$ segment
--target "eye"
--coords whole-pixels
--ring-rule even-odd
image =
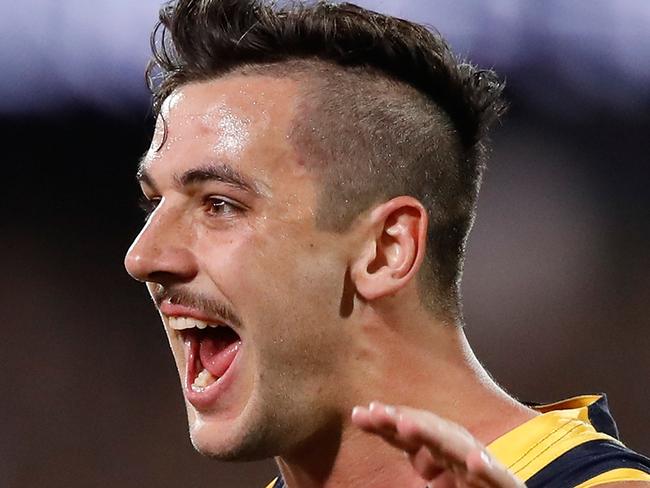
[[[218,196],[211,196],[206,199],[206,211],[210,216],[221,217],[233,217],[244,210],[242,206],[226,198]]]
[[[142,194],[139,199],[139,206],[143,212],[145,217],[145,222],[149,218],[160,202],[161,199],[159,197],[153,198],[149,198]]]

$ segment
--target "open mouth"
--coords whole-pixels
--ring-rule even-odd
[[[224,324],[212,324],[192,318],[182,317],[169,317],[169,323],[170,327],[180,332],[185,345],[187,362],[186,377],[186,389],[195,395],[206,393],[210,390],[217,388],[227,374],[236,358],[241,345],[241,338],[232,328]]]

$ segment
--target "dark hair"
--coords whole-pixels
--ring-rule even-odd
[[[296,120],[291,139],[315,161],[319,160],[322,180],[318,220],[321,227],[342,232],[362,212],[376,203],[405,193],[419,199],[427,210],[430,220],[426,262],[420,275],[422,296],[431,309],[455,315],[459,313],[459,288],[466,238],[472,225],[485,157],[486,130],[504,110],[501,94],[503,87],[492,71],[478,70],[469,63],[458,61],[440,35],[414,23],[373,12],[348,3],[338,4],[322,1],[307,5],[296,3],[281,8],[255,0],[180,0],[164,5],[151,38],[153,57],[147,69],[147,79],[154,98],[154,111],[157,115],[163,100],[182,84],[238,73],[268,73],[306,81],[301,120]]]

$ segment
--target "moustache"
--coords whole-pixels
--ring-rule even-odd
[[[160,308],[161,304],[165,301],[175,305],[180,305],[202,311],[207,315],[221,320],[233,327],[242,327],[242,321],[232,308],[227,304],[216,300],[210,297],[192,292],[188,290],[180,288],[167,288],[161,285],[156,285],[151,291],[151,295],[156,305]]]

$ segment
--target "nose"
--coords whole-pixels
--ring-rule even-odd
[[[130,247],[124,259],[124,264],[127,271],[134,279],[143,282],[153,282],[165,285],[175,283],[191,281],[197,274],[197,263],[186,239],[187,233],[182,227],[180,222],[162,208],[156,209]]]

